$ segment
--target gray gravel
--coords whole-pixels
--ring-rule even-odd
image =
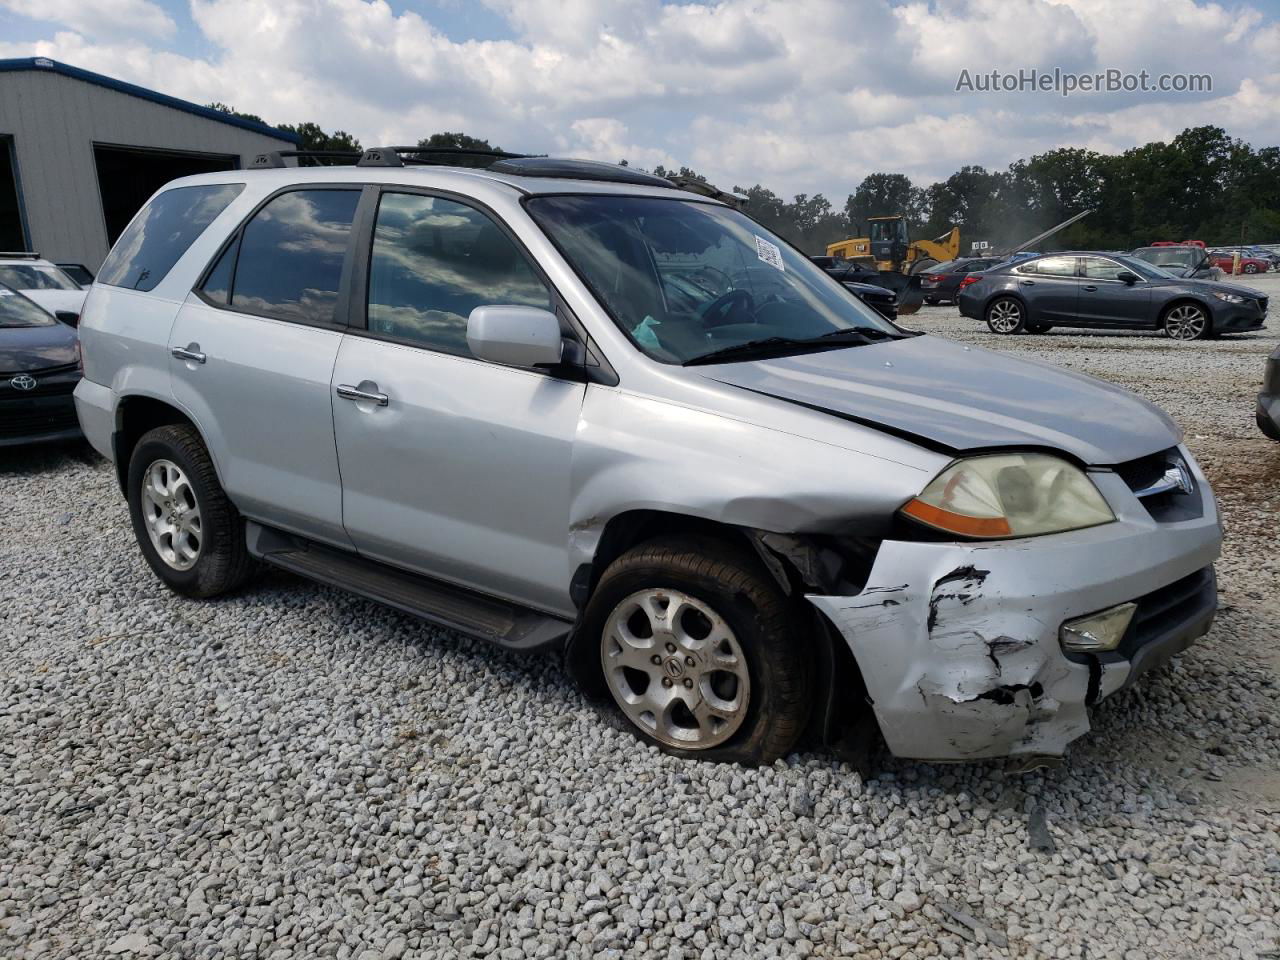
[[[554,957],[1262,957],[1280,949],[1280,723],[1277,719],[1277,509],[1280,449],[1254,432],[1251,399],[1275,332],[1192,346],[1144,336],[993,337],[949,308],[928,308],[910,320],[913,326],[1106,376],[1164,405],[1184,426],[1221,496],[1228,524],[1221,616],[1210,637],[1157,675],[1094,711],[1094,730],[1056,771],[1011,775],[998,765],[936,766],[886,760],[872,779],[825,755],[799,754],[760,771],[676,761],[642,746],[579,698],[550,659],[516,659],[354,598],[278,574],[266,574],[238,596],[207,604],[181,600],[162,589],[140,560],[109,467],[78,446],[0,454],[0,957]]]

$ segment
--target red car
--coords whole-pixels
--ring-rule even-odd
[[[1239,271],[1244,274],[1252,274],[1265,273],[1270,266],[1268,261],[1254,257],[1241,255]],[[1207,256],[1212,265],[1220,268],[1229,274],[1233,271],[1235,251],[1210,251]]]

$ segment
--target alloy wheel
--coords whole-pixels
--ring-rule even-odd
[[[143,475],[141,494],[141,506],[147,533],[156,552],[167,565],[178,571],[190,570],[198,560],[203,539],[201,514],[194,490],[185,472],[175,463],[166,459],[158,459],[151,463]]]
[[[1165,332],[1171,339],[1188,341],[1196,339],[1202,336],[1206,330],[1208,319],[1204,311],[1199,307],[1189,304],[1183,304],[1172,309],[1165,318]]]
[[[608,687],[621,709],[634,724],[665,745],[691,750],[708,749],[729,740],[745,720],[750,693],[750,681],[744,654],[730,625],[705,602],[679,591],[654,588],[639,591],[622,600],[612,611],[603,630],[600,659]]]
[[[1021,320],[1021,307],[1015,300],[1001,300],[990,307],[988,323],[998,333],[1006,334],[1014,332],[1018,327]]]

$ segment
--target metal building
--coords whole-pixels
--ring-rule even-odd
[[[196,173],[239,168],[245,155],[297,148],[293,134],[44,58],[0,60],[0,251],[34,250],[55,261],[83,263],[95,272],[120,233],[151,193],[171,179]]]

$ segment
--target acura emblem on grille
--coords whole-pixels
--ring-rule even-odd
[[[36,379],[26,374],[21,374],[10,379],[11,386],[18,390],[27,391],[33,390],[37,384]]]

